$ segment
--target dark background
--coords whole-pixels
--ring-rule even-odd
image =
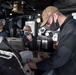
[[[11,17],[21,16],[20,15],[23,17],[27,15],[34,15],[39,12],[41,13],[43,9],[44,9],[48,6],[53,5],[59,8],[59,9],[62,13],[66,13],[66,14],[74,11],[75,13],[76,9],[76,1],[75,0],[0,0],[0,18]],[[22,1],[24,2],[23,7],[23,12],[25,13],[18,13],[12,12],[12,11],[13,5],[15,1],[21,2]],[[11,16],[9,16],[9,13],[13,13],[13,15]],[[11,4],[12,6],[10,6]]]
[[[51,5],[54,6],[58,7],[59,9],[62,13],[68,15],[66,14],[71,14],[72,12],[76,12],[76,0],[0,0],[0,22],[2,20],[4,25],[5,25],[4,28],[5,29],[9,31],[9,36],[18,37],[20,37],[20,34],[18,30],[22,29],[25,24],[25,21],[37,21],[35,20],[39,17],[41,18],[42,17],[37,15],[39,14],[37,13],[41,14],[42,12],[46,7]],[[12,11],[14,7],[15,2],[18,6],[17,12]],[[37,28],[39,28],[39,26],[41,22],[39,23],[35,23],[36,25],[34,26],[36,26],[35,30],[36,29],[36,36],[38,32],[36,28]],[[5,20],[3,22],[2,18],[3,19]],[[24,2],[23,3],[23,4],[20,3]],[[11,12],[12,15],[10,15]]]

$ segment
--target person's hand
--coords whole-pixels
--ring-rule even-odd
[[[50,57],[48,53],[39,53],[38,56],[41,60],[42,58],[42,60]]]
[[[28,59],[27,60],[27,64],[29,65],[30,69],[37,69],[36,62],[32,61],[34,60]]]
[[[32,38],[32,35],[30,34],[28,35],[27,36],[28,40],[30,41],[34,40]]]
[[[29,50],[29,48],[28,47],[24,47],[25,50]]]

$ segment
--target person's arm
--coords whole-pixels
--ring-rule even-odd
[[[37,46],[37,38],[34,36],[32,36],[32,41],[30,43],[31,49],[34,51],[38,49]]]
[[[64,33],[66,34],[62,37],[61,41],[59,41],[59,44],[56,52],[53,56],[52,58],[48,58],[43,61],[41,61],[37,63],[36,64],[37,68],[41,70],[45,70],[43,71],[47,70],[50,70],[56,68],[58,68],[62,66],[67,63],[68,63],[68,62],[70,59],[72,55],[72,52],[75,47],[75,38],[72,33],[73,32],[68,30],[68,33]]]
[[[22,40],[23,41],[23,45],[25,50],[29,50],[29,47],[30,43],[28,42],[30,42],[24,34]]]
[[[34,50],[33,51],[37,49],[37,38],[31,34],[30,33],[27,37],[28,41],[29,39],[30,50]]]

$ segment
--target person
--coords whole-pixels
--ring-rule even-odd
[[[46,58],[43,60],[39,62],[36,62],[32,60],[28,60],[28,64],[30,68],[35,69],[39,69],[47,72],[50,71],[48,75],[76,75],[76,20],[74,19],[73,19],[72,15],[67,15],[67,16],[61,13],[57,7],[53,6],[50,6],[46,7],[42,13],[42,17],[43,21],[41,25],[41,27],[46,26],[44,25],[48,24],[51,30],[58,30],[56,29],[60,28],[60,30],[58,34],[58,44],[54,53],[52,57],[51,56],[47,58]]]
[[[24,63],[28,62],[25,60],[29,59],[33,59],[34,55],[33,53],[36,51],[37,51],[38,47],[37,49],[37,40],[36,36],[33,36],[31,27],[29,25],[25,25],[22,30],[23,31],[23,35],[22,40],[23,38],[24,51],[21,51],[20,54],[21,55],[24,67],[26,67],[26,64]],[[36,71],[33,72],[36,73]],[[30,72],[30,71],[29,70],[29,72]],[[31,71],[31,73],[32,73],[32,72]]]
[[[24,33],[23,36],[23,43],[26,50],[31,50],[32,51],[37,50],[37,40],[36,36],[33,36],[31,27],[29,25],[25,25],[23,28]]]
[[[0,22],[0,36],[7,37],[8,36],[7,31],[6,31],[2,28],[4,27],[2,22]]]
[[[26,62],[26,56],[29,57],[29,56],[25,55],[27,54],[25,53],[30,54],[31,57],[29,58],[33,58],[33,54],[32,51],[36,51],[37,49],[37,38],[34,36],[33,35],[31,32],[32,32],[31,27],[29,25],[25,25],[22,30],[23,31],[23,35],[22,39],[24,47],[24,51],[20,52],[21,56],[23,60],[23,62]]]

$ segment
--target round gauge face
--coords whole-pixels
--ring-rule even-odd
[[[53,41],[57,41],[58,39],[58,33],[54,33],[52,39]]]

